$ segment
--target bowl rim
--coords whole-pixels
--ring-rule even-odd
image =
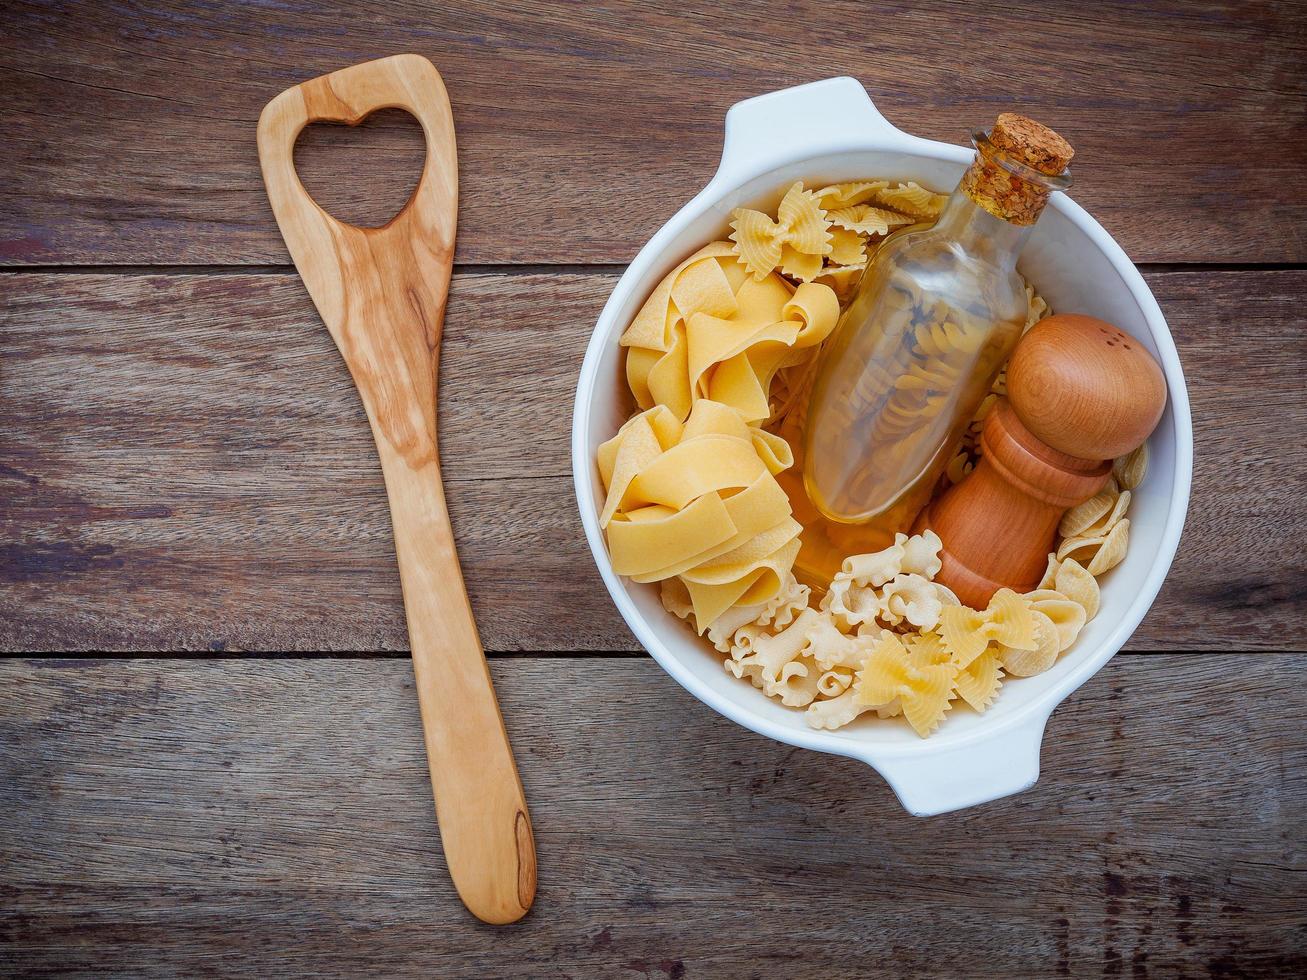
[[[723,697],[704,684],[663,642],[654,626],[638,609],[613,569],[598,524],[588,423],[599,383],[598,370],[606,345],[616,341],[615,318],[633,292],[650,293],[661,256],[683,230],[746,185],[781,167],[774,162],[763,169],[742,174],[726,165],[726,154],[716,176],[672,217],[642,247],[613,288],[591,334],[577,382],[571,445],[574,490],[587,542],[610,595],[629,628],[662,669],[701,702],[745,728],[787,744],[860,759],[872,765],[954,752],[994,739],[1019,728],[1032,732],[1037,740],[1050,713],[1119,651],[1152,606],[1171,565],[1183,528],[1191,490],[1193,448],[1191,414],[1182,366],[1169,328],[1154,295],[1123,249],[1090,214],[1060,191],[1052,195],[1049,206],[1072,222],[1106,258],[1131,294],[1156,345],[1167,382],[1175,460],[1169,512],[1157,552],[1143,582],[1111,631],[1083,656],[1061,680],[984,726],[968,731],[938,730],[930,738],[898,743],[870,742],[857,738],[855,733],[784,727],[738,701]],[[785,167],[809,163],[814,171],[838,157],[867,152],[880,152],[966,163],[974,153],[966,148],[908,136],[894,130],[905,142],[852,141],[842,148],[834,144],[784,160]],[[731,113],[754,102],[796,91],[787,89],[738,104]],[[832,79],[803,88],[851,79]]]

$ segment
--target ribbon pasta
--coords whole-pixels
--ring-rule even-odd
[[[656,582],[678,575],[685,587],[700,634],[706,630],[731,606],[763,604],[778,596],[798,553],[800,525],[792,519],[789,501],[774,475],[793,463],[787,443],[777,437],[747,425],[731,407],[710,401],[698,401],[684,425],[661,404],[634,416],[598,452],[599,469],[607,494],[599,522],[606,531],[614,571],[638,582]]]
[[[779,275],[770,273],[760,279],[748,278],[727,242],[714,242],[689,257],[663,279],[619,340],[627,350],[626,377],[640,409],[664,406],[680,421],[687,418],[695,401],[706,399],[733,407],[747,423],[763,422],[771,415],[771,384],[780,370],[805,363],[834,327],[839,315],[839,302],[830,286],[811,282],[792,287]]]

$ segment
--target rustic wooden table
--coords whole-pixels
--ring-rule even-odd
[[[1307,969],[1305,494],[1307,235],[1307,12],[1301,4],[846,3],[585,8],[564,3],[172,3],[6,3],[0,14],[5,129],[0,148],[0,649],[0,973],[72,972],[536,976],[1283,975]],[[697,704],[641,653],[607,599],[583,544],[567,473],[570,396],[587,332],[624,262],[713,172],[725,108],[746,96],[838,72],[858,76],[893,122],[925,136],[961,142],[969,129],[1016,105],[1073,137],[1079,151],[1075,194],[1140,264],[1171,323],[1189,378],[1197,438],[1194,497],[1181,550],[1162,596],[1126,650],[1053,716],[1039,785],[1018,797],[928,821],[907,816],[870,769],[753,737]],[[408,49],[429,56],[445,75],[458,127],[463,201],[442,375],[442,453],[465,572],[537,824],[541,892],[533,914],[506,931],[478,925],[459,906],[444,871],[428,786],[386,507],[373,445],[345,370],[289,262],[259,181],[253,134],[261,105],[289,84],[355,62]],[[299,168],[311,190],[341,218],[374,219],[400,206],[419,168],[420,133],[389,112],[357,130],[310,130],[299,143]]]

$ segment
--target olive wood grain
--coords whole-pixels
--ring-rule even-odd
[[[384,486],[349,374],[294,273],[106,274],[0,273],[0,601],[0,650],[401,651],[409,648]],[[442,337],[440,403],[442,473],[462,565],[481,636],[488,651],[637,650],[588,554],[571,487],[568,410],[587,337],[617,277],[611,273],[456,273]],[[1145,271],[1181,347],[1195,423],[1195,489],[1179,553],[1158,599],[1128,644],[1134,650],[1307,650],[1307,563],[1288,543],[1307,537],[1307,449],[1285,432],[1307,424],[1307,396],[1298,367],[1307,356],[1307,333],[1298,326],[1307,296],[1307,271],[1229,271]],[[1239,345],[1230,346],[1229,323],[1240,323]]]
[[[258,121],[258,146],[269,199],[298,271],[351,372],[369,419],[386,483],[441,837],[453,880],[463,902],[478,917],[490,923],[514,922],[529,910],[536,885],[535,855],[528,812],[462,578],[441,481],[437,448],[436,389],[440,341],[452,266],[457,210],[457,164],[452,113],[441,77],[428,60],[414,55],[399,55],[341,70],[288,89],[269,103]],[[419,120],[427,141],[427,157],[414,196],[390,222],[380,228],[361,228],[336,221],[311,199],[294,171],[293,148],[298,134],[308,123],[325,120],[356,124],[373,110],[403,107]]]
[[[648,659],[522,657],[491,662],[541,833],[542,878],[536,912],[511,930],[489,930],[463,914],[441,874],[408,667],[398,660],[0,661],[0,962],[6,975],[153,976],[497,978],[501,977],[696,978],[1047,977],[1291,977],[1307,973],[1307,915],[1303,914],[1307,787],[1300,761],[1307,752],[1307,686],[1285,682],[1307,670],[1307,655],[1117,656],[1051,716],[1037,785],[1016,797],[925,820],[907,815],[878,776],[859,761],[793,748],[744,730],[698,703]]]
[[[1166,381],[1155,359],[1132,337],[1104,321],[1078,314],[1059,314],[1042,320],[1018,342],[1007,368],[1007,398],[1001,398],[982,428],[979,460],[973,472],[928,505],[916,520],[915,529],[932,528],[943,542],[938,580],[972,608],[984,608],[996,590],[1006,587],[1023,593],[1038,586],[1065,510],[1091,498],[1107,484],[1113,460],[1141,445],[1158,423],[1166,402]]]

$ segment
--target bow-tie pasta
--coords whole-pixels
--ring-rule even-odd
[[[832,225],[859,236],[882,236],[888,234],[890,229],[915,222],[912,217],[886,209],[863,204],[834,210],[829,213],[829,218]],[[836,258],[837,264],[845,264],[847,260]]]
[[[763,212],[742,208],[733,213],[731,237],[741,261],[755,279],[762,280],[777,269],[789,276],[804,282],[811,281],[821,270],[824,256],[832,252],[830,223],[815,194],[804,189],[801,182],[795,182],[779,204],[775,221]]]
[[[871,181],[853,181],[829,185],[818,189],[814,192],[821,206],[829,210],[849,207],[865,203],[875,197],[876,193],[889,187],[889,180],[873,180]]]
[[[854,683],[855,702],[867,706],[884,706],[897,699],[905,718],[918,734],[925,738],[938,725],[951,705],[958,668],[956,664],[941,656],[937,646],[918,638],[905,644],[902,636],[885,630],[868,656]]]
[[[933,192],[910,181],[900,186],[883,189],[876,192],[874,200],[885,207],[896,210],[920,220],[933,220],[938,217],[948,199],[947,195]]]
[[[1022,597],[1008,589],[1000,589],[995,593],[986,609],[981,612],[960,606],[944,609],[940,617],[939,631],[944,647],[959,666],[967,666],[985,651],[987,645],[992,642],[1011,648],[1026,650],[1033,649],[1036,644],[1034,623],[1029,606]]]
[[[732,214],[730,239],[742,265],[758,280],[776,271],[800,282],[813,282],[850,267],[860,270],[874,246],[894,229],[937,218],[947,198],[911,182],[893,185],[885,180],[836,183],[809,192],[800,181],[790,186],[777,207],[775,219],[763,211],[738,207]],[[829,283],[839,292],[844,292],[835,282]]]

